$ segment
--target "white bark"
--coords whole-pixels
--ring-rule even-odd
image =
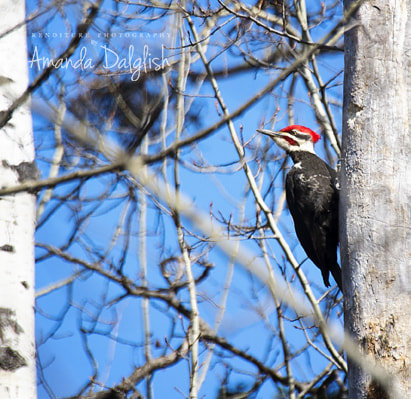
[[[22,193],[12,196],[0,198],[0,372],[0,398],[5,399],[32,399],[36,397],[35,353],[34,330],[34,256],[35,194]],[[0,187],[12,186],[33,176],[34,149],[32,135],[32,124],[29,105],[25,104],[14,112],[13,117],[0,132]],[[7,110],[11,103],[23,93],[28,84],[26,29],[22,27],[0,38],[0,111]],[[1,0],[0,5],[0,35],[25,20],[25,0]]]
[[[396,378],[385,382],[391,389],[391,396],[411,398],[411,238],[410,230],[411,178],[410,158],[411,148],[408,107],[411,97],[407,97],[407,76],[411,54],[406,0],[377,0],[372,2],[364,1],[356,15],[359,25],[347,32],[345,38],[345,71],[343,141],[343,163],[341,205],[341,251],[343,271],[345,319],[346,330],[350,332],[364,352],[374,356],[383,367]],[[365,371],[350,363],[349,370],[349,398],[386,398],[382,388]],[[346,9],[353,1],[345,0]]]

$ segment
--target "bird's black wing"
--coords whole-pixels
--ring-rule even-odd
[[[341,273],[337,262],[338,230],[338,192],[335,187],[336,174],[328,165],[314,154],[299,154],[299,159],[295,160],[296,164],[287,175],[286,186],[287,203],[294,221],[297,237],[308,256],[321,270],[325,285],[329,287],[329,272],[331,271],[339,286],[341,287]]]

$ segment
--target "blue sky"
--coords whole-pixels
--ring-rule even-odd
[[[97,329],[88,343],[98,364],[99,376],[107,386],[118,383],[137,366],[144,362],[143,347],[141,299],[128,298],[110,306],[106,305],[122,294],[120,287],[86,271],[72,286],[66,286],[38,299],[37,336],[38,340],[56,329],[54,336],[38,348],[45,376],[58,397],[75,394],[94,371],[85,353],[85,343],[78,332],[79,327]],[[238,208],[247,185],[226,125],[195,147],[181,150],[184,163],[180,169],[182,191],[191,198],[199,209],[229,218],[238,224],[240,216]],[[226,315],[220,330],[221,334],[238,346],[261,358],[267,353],[274,366],[282,355],[271,335],[257,311],[263,311],[275,329],[276,319],[271,297],[267,289],[241,268],[235,268],[234,277],[228,300]],[[276,127],[281,128],[288,124],[286,98],[290,83],[288,78],[272,95],[266,96],[234,121],[235,126],[249,144],[246,148],[246,157],[257,175],[261,150],[266,146],[266,138],[259,137],[254,130],[268,121],[279,107]],[[126,207],[121,197],[127,194],[127,185],[119,184],[111,194],[112,199],[103,204],[83,225],[83,233],[70,248],[71,255],[96,261],[84,249],[87,244],[102,251],[109,246],[113,231]],[[109,176],[84,183],[76,198],[83,198],[82,209],[75,208],[80,201],[72,200],[63,203],[50,219],[38,229],[37,242],[61,246],[75,229],[75,214],[85,215],[94,204],[90,199],[104,192],[112,181]],[[171,219],[160,214],[153,201],[149,200],[147,249],[148,253],[148,280],[152,287],[166,287],[165,282],[158,270],[158,265],[164,257],[173,255],[178,247]],[[73,28],[80,15],[78,6],[64,7],[67,17],[65,21],[59,14],[49,21],[49,14],[39,19],[31,29],[37,32],[28,38],[31,51],[36,46],[41,57],[51,57],[65,48],[69,39],[59,35],[68,30],[67,20]],[[218,79],[222,95],[231,112],[254,95],[277,75],[277,70],[262,69]],[[75,69],[71,63],[66,69],[58,69],[43,88],[34,94],[34,101],[47,100],[56,105],[61,88],[65,88],[65,97],[75,98],[78,92],[86,91],[88,82],[97,76],[92,68]],[[206,259],[214,265],[210,279],[198,286],[199,298],[209,296],[200,303],[200,315],[211,324],[216,316],[230,260],[219,251],[212,250]],[[134,25],[143,36],[119,37],[110,42],[111,48],[120,53],[120,47],[134,45],[136,57],[143,56],[144,46],[148,46],[153,57],[161,54],[162,44],[170,45],[168,36],[154,37],[154,33],[167,33],[167,25],[161,20],[146,27]],[[182,398],[175,386],[187,393],[187,363],[181,362],[177,366],[156,373],[154,379],[155,397]],[[163,344],[174,328],[182,333],[188,322],[173,326],[164,303],[153,301],[149,308],[154,341],[160,342],[159,349],[153,348],[153,357],[168,349]],[[34,114],[34,131],[37,148],[38,163],[44,175],[48,173],[55,142],[51,123]],[[66,261],[54,257],[39,262],[37,268],[37,288],[41,289],[80,270]],[[182,133],[190,135],[218,120],[221,116],[217,111],[210,84],[203,84],[199,111],[203,117],[201,127],[189,126]],[[300,82],[296,85],[295,122],[318,129],[305,86]],[[138,257],[138,224],[135,217],[132,227],[130,250],[124,269],[129,277],[138,279],[140,271]],[[215,359],[202,393],[213,399],[225,375],[226,368]],[[85,48],[96,64],[106,40],[95,32],[81,43],[72,61],[81,58],[81,48]],[[296,375],[309,379],[326,360],[313,351],[299,363]],[[265,173],[263,192],[268,189],[268,176],[278,174],[266,200],[275,202],[282,192],[282,173],[278,173],[278,163],[270,162]],[[290,242],[298,260],[303,261],[306,256],[295,240],[294,228],[285,208],[278,226]],[[325,82],[342,69],[342,54],[320,57],[319,63]],[[239,361],[234,366],[243,372],[233,374],[230,385],[251,383],[244,374],[256,372],[253,368]],[[307,261],[303,266],[318,295],[323,291],[319,270]],[[287,334],[294,349],[304,345],[303,333],[289,324]],[[226,52],[211,64],[216,69],[243,60]],[[247,194],[245,219],[253,222],[256,212],[253,196]],[[196,168],[200,152],[209,165],[220,166],[220,174]],[[313,29],[313,38],[323,36],[331,23],[326,22]],[[270,245],[280,268],[283,264],[283,255],[272,239]],[[55,189],[63,199],[77,185],[71,183]],[[272,382],[266,382],[258,397],[266,397],[273,394]],[[109,258],[115,263],[121,258],[121,244],[111,251]],[[98,26],[102,32],[110,28],[109,19],[100,18]],[[330,93],[341,103],[341,86],[336,86]],[[258,247],[252,239],[241,243],[257,253]],[[282,155],[277,148],[269,148],[272,161]],[[50,398],[44,388],[39,387],[39,399]],[[118,342],[106,338],[108,331],[117,334]],[[333,109],[339,125],[341,113],[337,105]],[[192,68],[197,71],[203,70],[199,60]],[[46,212],[59,202],[52,201],[47,205]],[[28,2],[29,11],[36,9],[37,4]],[[317,9],[317,2],[310,1],[309,8]],[[196,246],[199,241],[192,237],[187,240]],[[37,257],[44,255],[44,250],[37,248]],[[93,319],[98,313],[100,322],[94,325]],[[186,91],[190,94],[194,87],[189,84]],[[105,5],[109,9],[115,5],[107,1]],[[213,46],[209,47],[208,57],[213,54]],[[326,155],[318,144],[320,156]],[[171,345],[179,344],[176,336]],[[223,37],[215,35],[216,43]],[[48,38],[38,32],[51,34]],[[68,161],[75,163],[73,155]],[[188,300],[186,292],[181,298]],[[171,166],[167,172],[172,176]]]

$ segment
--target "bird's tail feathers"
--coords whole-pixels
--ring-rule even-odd
[[[338,286],[341,291],[342,292],[343,292],[342,287],[342,275],[340,267],[337,262],[334,265],[330,267],[330,270],[332,275]]]

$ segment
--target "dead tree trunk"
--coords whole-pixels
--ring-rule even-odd
[[[410,74],[411,49],[407,13],[407,1],[382,0],[370,1],[365,0],[355,16],[356,25],[347,32],[345,38],[345,76],[343,130],[343,161],[341,203],[341,251],[344,285],[345,326],[363,353],[372,355],[394,378],[384,382],[396,389],[400,398],[411,398],[411,211],[411,169],[410,165],[411,143],[409,124],[411,119],[408,107],[411,102],[410,90],[411,85]],[[385,398],[389,396],[380,381],[376,380],[350,360],[349,367],[349,398]],[[346,10],[355,1],[345,0]]]

